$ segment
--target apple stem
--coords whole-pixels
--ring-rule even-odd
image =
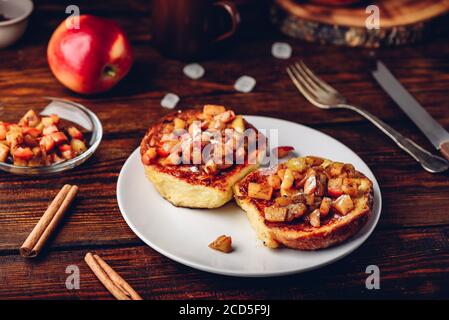
[[[106,76],[111,77],[115,77],[117,75],[117,71],[113,66],[107,65],[104,67],[103,74]]]

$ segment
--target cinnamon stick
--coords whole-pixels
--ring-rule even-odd
[[[85,261],[100,281],[106,288],[116,299],[121,300],[142,300],[141,296],[119,275],[100,257],[89,252],[85,257]]]
[[[56,228],[66,211],[77,194],[78,188],[77,186],[65,185],[63,187],[54,199],[32,231],[23,244],[20,249],[20,253],[23,257],[30,258],[36,257],[39,253],[50,236]]]

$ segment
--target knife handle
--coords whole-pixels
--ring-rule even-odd
[[[367,119],[394,141],[398,146],[414,158],[427,171],[433,173],[437,173],[445,171],[449,168],[449,163],[443,158],[432,154],[411,140],[405,137],[397,131],[377,117],[360,107],[346,104],[340,104],[335,107],[353,110]],[[449,141],[442,145],[441,149],[445,157],[449,159]],[[442,150],[444,146],[445,151]]]
[[[445,158],[449,160],[449,141],[445,141],[440,144],[440,150],[442,154],[443,154]]]

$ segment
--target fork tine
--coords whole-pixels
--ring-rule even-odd
[[[297,74],[305,85],[307,85],[310,90],[314,92],[318,95],[321,91],[321,94],[324,90],[316,84],[314,80],[309,77],[308,75],[297,62],[294,65],[294,69],[296,70]]]
[[[318,87],[309,80],[307,75],[297,66],[295,65],[291,65],[291,69],[292,71],[295,75],[298,81],[312,93],[317,97],[319,93],[323,91],[322,89]]]
[[[299,62],[299,63],[302,68],[310,78],[314,80],[316,84],[320,86],[323,89],[335,94],[339,92],[329,85],[324,81],[317,77],[306,65],[301,59]]]
[[[292,70],[293,70],[292,66],[288,66],[286,70],[288,74],[295,86],[308,101],[313,104],[317,104],[316,103],[317,98],[309,91],[306,88],[300,81]]]

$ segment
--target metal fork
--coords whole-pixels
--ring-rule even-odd
[[[405,137],[380,119],[367,111],[360,107],[347,104],[345,98],[336,90],[328,84],[319,78],[301,61],[287,67],[287,73],[296,87],[309,102],[322,109],[348,109],[356,112],[367,119],[394,141],[398,146],[414,158],[427,171],[433,173],[443,172],[449,168],[449,163],[444,159],[434,155],[429,152],[411,140]]]

